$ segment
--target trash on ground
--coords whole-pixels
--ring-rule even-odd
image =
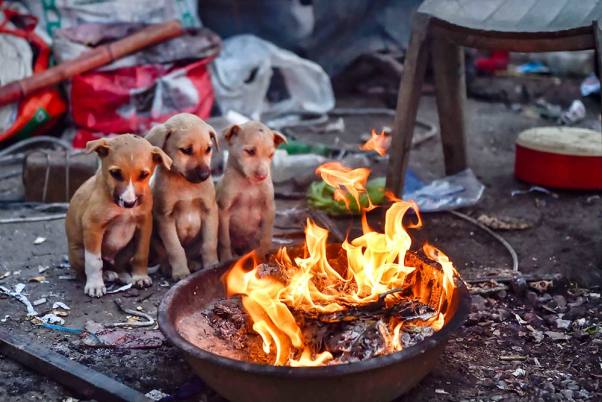
[[[35,306],[37,306],[43,304],[47,302],[47,299],[45,298],[39,298],[41,299],[34,300],[32,304]]]
[[[147,349],[160,347],[164,343],[165,339],[163,335],[160,331],[155,329],[147,330],[136,329],[132,330],[117,328],[105,328],[93,333],[87,332],[82,332],[82,343],[87,346],[92,347],[135,349]]]
[[[169,394],[167,394],[159,390],[155,389],[153,389],[145,394],[146,397],[153,401],[159,401],[169,396]]]
[[[594,73],[592,73],[584,79],[580,86],[580,91],[582,96],[587,96],[600,93],[600,82],[598,76]]]
[[[558,194],[553,192],[550,190],[540,186],[532,186],[529,189],[525,190],[512,190],[511,192],[511,196],[514,197],[520,195],[522,195],[532,193],[541,193],[552,197],[553,198],[559,198]]]
[[[3,286],[0,286],[0,291],[7,295],[16,299],[25,305],[27,309],[27,317],[33,317],[38,315],[38,312],[34,308],[32,304],[28,298],[22,293],[26,285],[22,283],[18,283],[12,291]]]
[[[29,278],[28,281],[29,282],[46,283],[47,283],[46,278],[44,275],[36,275],[34,276]]]
[[[44,237],[38,237],[34,240],[33,244],[36,245],[38,245],[44,243],[47,239]]]
[[[482,214],[477,218],[477,221],[486,226],[492,229],[497,230],[524,230],[533,227],[532,223],[518,218],[502,216],[497,216]]]
[[[583,120],[586,116],[586,110],[585,106],[581,100],[578,99],[573,101],[567,110],[562,113],[560,120],[563,124],[569,125],[577,123]]]
[[[471,169],[467,169],[459,173],[440,179],[435,180],[417,190],[408,193],[404,192],[404,199],[413,200],[417,203],[421,212],[436,212],[455,209],[475,205],[481,198],[484,191],[485,187],[477,178]]]
[[[131,283],[112,289],[106,291],[107,294],[112,294],[122,292],[132,288],[133,284]]]
[[[37,321],[41,324],[64,325],[65,321],[64,319],[52,313],[48,313],[41,317],[36,317],[33,322]]]
[[[64,303],[59,301],[60,302],[54,302],[52,308],[55,309],[71,310],[71,308]]]

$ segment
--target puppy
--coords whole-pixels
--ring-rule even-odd
[[[172,169],[158,168],[153,184],[155,232],[153,236],[152,249],[165,271],[171,270],[172,279],[181,279],[201,267],[197,257],[202,257],[202,266],[210,266],[217,263],[218,212],[214,185],[211,179],[211,157],[214,148],[219,149],[215,130],[197,116],[183,112],[172,117],[163,124],[153,127],[146,138],[154,145],[161,148],[173,159]]]
[[[256,248],[261,256],[271,249],[273,224],[275,211],[273,183],[271,177],[271,161],[277,146],[287,141],[284,135],[267,127],[259,122],[251,121],[240,125],[234,125],[225,129],[223,134],[229,149],[228,159],[223,177],[218,186],[217,192],[220,222],[219,239],[220,259],[224,261]]]
[[[149,185],[149,180],[158,163],[167,168],[171,167],[171,160],[159,147],[154,147],[143,138],[130,134],[124,134],[112,139],[101,139],[88,142],[86,149],[87,154],[95,150],[101,160],[101,165],[96,174],[85,182],[75,193],[70,203],[66,218],[66,228],[70,265],[79,276],[86,275],[85,294],[98,298],[106,293],[104,280],[110,281],[118,279],[126,283],[132,282],[137,286],[150,286],[152,281],[147,272],[148,253],[152,226],[152,196]],[[131,275],[126,269],[131,265]]]

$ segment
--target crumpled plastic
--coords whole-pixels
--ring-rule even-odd
[[[467,169],[454,175],[435,180],[415,191],[404,194],[404,200],[414,200],[417,204],[421,212],[436,212],[456,209],[475,205],[480,199],[484,191],[485,187],[477,178],[471,169]]]
[[[287,50],[282,49],[253,35],[237,35],[225,40],[222,52],[211,65],[212,79],[217,103],[224,114],[230,111],[234,111],[255,119],[267,119],[291,113],[325,113],[334,107],[335,101],[330,79],[324,70],[316,63],[306,60]],[[281,77],[278,81],[284,86],[278,89],[278,96],[268,98],[268,92],[275,76],[275,68]]]

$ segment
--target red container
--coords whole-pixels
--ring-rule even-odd
[[[558,127],[539,127],[522,132],[516,141],[515,168],[515,174],[518,179],[534,184],[554,188],[584,190],[602,190],[602,133],[580,128]]]

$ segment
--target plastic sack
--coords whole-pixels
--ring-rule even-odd
[[[160,122],[177,113],[184,112],[195,114],[202,118],[209,117],[214,100],[210,77],[207,67],[208,59],[203,59],[183,66],[173,65],[147,65],[127,67],[105,72],[95,72],[79,75],[72,79],[70,97],[73,101],[71,111],[72,118],[78,129],[72,144],[76,147],[84,147],[87,141],[99,137],[98,133],[141,133],[149,129],[153,122]]]
[[[36,15],[47,32],[51,35],[58,29],[75,26],[85,23],[113,23],[118,22],[159,23],[174,19],[180,20],[185,27],[200,27],[201,25],[198,15],[197,0],[179,0],[175,1],[163,0],[139,0],[131,1],[109,0],[54,0],[50,1],[30,0],[25,0],[26,6]]]
[[[0,25],[0,85],[16,80],[47,70],[49,66],[50,54],[50,49],[46,41],[34,31],[38,20],[30,15],[21,14],[12,9],[3,8],[1,12],[3,18]],[[18,140],[33,135],[43,134],[55,124],[66,111],[67,106],[58,90],[53,87],[41,90],[17,102],[0,107],[0,144]],[[16,26],[25,27],[19,30]]]
[[[255,119],[266,119],[266,116],[273,117],[284,114],[305,112],[314,113],[325,113],[334,107],[335,100],[329,77],[321,67],[315,63],[301,58],[292,52],[280,48],[253,35],[238,35],[225,40],[223,49],[220,55],[211,65],[212,79],[216,100],[223,113],[234,111]],[[275,68],[282,77],[283,87],[280,99],[268,99],[268,91],[274,75]]]

